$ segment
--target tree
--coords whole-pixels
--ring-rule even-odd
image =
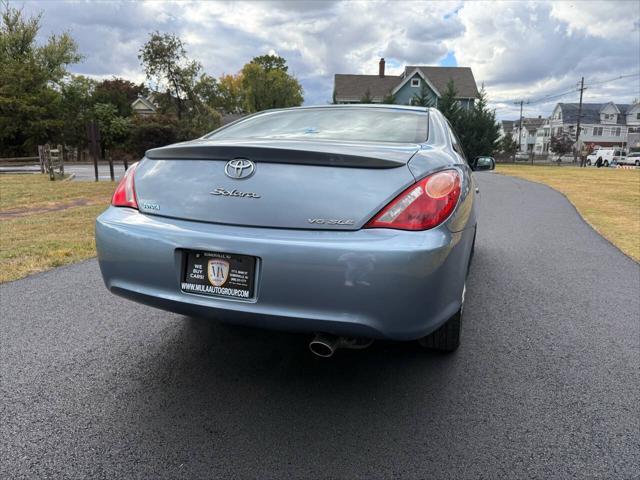
[[[303,101],[302,87],[296,78],[287,73],[284,59],[276,57],[280,60],[270,60],[275,66],[271,68],[265,68],[264,63],[248,62],[241,71],[241,82],[244,100],[245,112],[258,112],[266,109],[291,107],[301,105]]]
[[[573,150],[574,138],[567,132],[562,132],[556,135],[552,135],[550,139],[550,150],[558,155],[558,161],[564,155],[569,153]]]
[[[95,101],[94,96],[95,92],[96,82],[90,78],[79,75],[72,75],[61,85],[60,92],[62,96],[62,103],[63,107],[61,111],[63,127],[62,128],[62,143],[66,145],[72,145],[81,148],[87,144],[86,129],[86,125],[93,117],[93,108]]]
[[[25,17],[22,10],[13,8],[5,3],[0,22],[0,153],[4,155],[34,155],[39,143],[60,141],[63,127],[62,110],[64,106],[60,90],[61,83],[66,75],[68,65],[79,62],[81,57],[78,53],[76,44],[69,34],[52,35],[42,44],[37,44],[37,36],[40,29],[41,15]]]
[[[193,101],[195,83],[200,74],[202,67],[197,61],[188,59],[182,40],[174,34],[162,34],[157,31],[150,35],[150,39],[142,47],[138,56],[142,63],[148,80],[153,81],[158,89],[165,88],[168,94],[175,102],[177,116],[180,120],[188,107],[184,104],[189,100]]]
[[[251,62],[260,65],[264,70],[268,72],[272,70],[280,70],[287,73],[288,69],[285,59],[277,55],[263,55],[252,58]]]
[[[228,113],[238,113],[243,111],[244,105],[244,97],[242,85],[242,79],[241,75],[231,75],[227,74],[219,78],[217,85],[218,95],[215,106]]]
[[[148,95],[148,89],[142,84],[136,84],[128,80],[116,77],[110,79],[106,79],[96,84],[93,96],[94,103],[101,103],[105,104],[109,103],[117,107],[118,115],[126,118],[132,114],[131,103],[142,95]]]
[[[200,136],[218,127],[221,122],[221,116],[216,110],[219,92],[217,81],[202,71],[201,65],[196,61],[188,58],[185,47],[180,38],[173,34],[163,34],[155,31],[140,51],[139,57],[142,62],[148,79],[156,84],[156,88],[166,88],[165,93],[160,93],[156,96],[162,114],[170,116],[176,114],[178,121],[176,135],[179,140],[185,140]]]
[[[105,104],[99,103],[94,106],[93,112],[95,119],[100,129],[100,140],[103,158],[106,149],[111,149],[116,146],[124,143],[128,136],[130,128],[130,123],[128,119],[118,115],[118,110],[116,106],[112,104]]]
[[[203,73],[195,84],[194,87],[194,93],[196,97],[200,102],[213,108],[219,107],[219,98],[220,94],[218,82],[215,78],[205,73]]]
[[[498,141],[500,134],[500,129],[495,117],[495,111],[488,108],[486,92],[483,85],[477,100],[469,110],[460,109],[454,117],[457,122],[453,126],[462,144],[462,147],[469,159],[484,155],[493,155],[498,146]]]
[[[428,107],[432,107],[436,105],[436,100],[434,96],[427,86],[425,82],[422,82],[422,86],[419,94],[414,94],[412,98],[412,105],[417,106]]]
[[[438,101],[437,108],[449,121],[454,127],[458,124],[461,112],[461,108],[457,98],[457,92],[453,80],[450,80],[447,84],[446,90]]]
[[[372,99],[371,93],[369,88],[367,88],[363,96],[361,97],[360,102],[361,103],[369,104],[373,102],[373,97]]]
[[[179,140],[178,135],[178,123],[175,117],[164,115],[151,115],[146,117],[140,116],[133,116],[131,123],[131,129],[127,146],[128,150],[140,157],[149,149],[177,142]]]
[[[512,134],[506,134],[501,140],[499,146],[500,153],[501,152],[511,158],[517,151],[519,147],[518,143],[514,140]]]

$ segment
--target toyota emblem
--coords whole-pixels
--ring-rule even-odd
[[[255,163],[247,159],[238,158],[238,159],[229,160],[225,166],[225,173],[228,177],[236,179],[243,179],[248,178],[254,174],[255,170]]]

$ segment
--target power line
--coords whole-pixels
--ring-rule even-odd
[[[537,104],[556,99],[577,92],[587,89],[594,86],[608,83],[622,79],[640,76],[640,72],[637,73],[622,75],[612,78],[605,80],[594,82],[587,83],[587,85],[583,85],[582,88],[574,88],[565,92],[550,94],[544,96],[533,100],[530,100],[526,103],[533,104]],[[520,100],[516,99],[513,99],[509,101],[503,103],[512,103],[519,104]]]
[[[640,72],[639,72],[631,74],[623,75],[606,80],[598,82],[594,82],[590,83],[591,86],[603,84],[622,79],[626,78],[630,78],[636,76],[640,76]]]

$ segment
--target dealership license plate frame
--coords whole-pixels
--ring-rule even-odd
[[[259,259],[255,256],[225,252],[216,252],[201,250],[183,250],[182,270],[180,280],[180,287],[183,292],[208,297],[244,301],[254,301],[256,297],[256,283]],[[209,273],[209,260],[219,262],[228,263],[228,278],[220,285],[213,284]],[[245,291],[248,293],[238,294],[224,293],[231,291]],[[188,277],[194,274],[203,278]],[[195,265],[200,265],[200,269],[194,269]],[[200,285],[200,287],[193,287],[193,285]]]

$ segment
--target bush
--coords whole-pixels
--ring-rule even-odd
[[[170,144],[179,141],[179,129],[177,121],[171,117],[160,115],[152,115],[148,116],[137,116],[133,118],[129,140],[127,149],[132,153],[140,157],[144,156],[145,152],[150,149]]]

